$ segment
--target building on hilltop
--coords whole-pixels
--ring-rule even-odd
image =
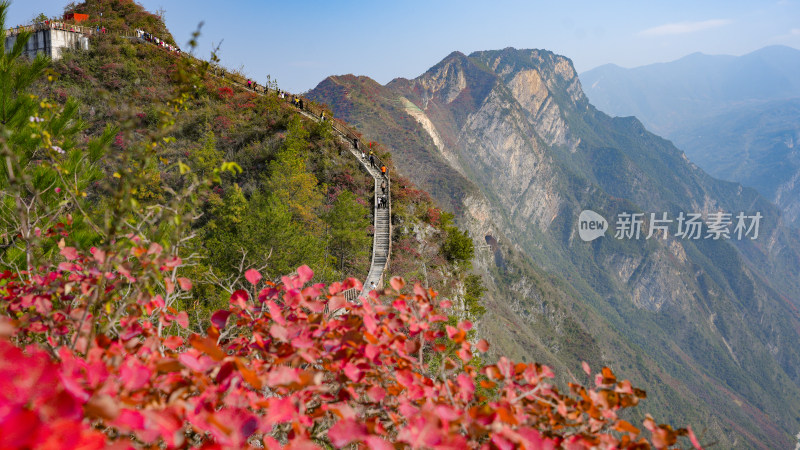
[[[54,60],[60,59],[63,49],[77,49],[88,50],[90,29],[62,23],[49,22],[9,29],[5,33],[5,46],[6,52],[10,51],[15,44],[19,31],[31,31],[31,36],[26,45],[23,55],[32,59],[38,53],[42,53]]]

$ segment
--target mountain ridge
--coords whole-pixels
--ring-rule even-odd
[[[796,75],[800,70],[800,50],[784,46],[769,46],[739,57],[727,56],[690,55],[669,63],[615,71],[598,68],[580,75],[589,88],[586,93],[599,108],[613,115],[636,115],[651,129],[674,141],[691,160],[716,177],[739,182],[755,188],[763,195],[781,206],[787,222],[796,226],[800,218],[800,198],[797,194],[797,181],[800,177],[800,162],[797,155],[796,142],[800,141],[800,113],[795,106],[800,99],[800,83]]]
[[[379,90],[394,115],[412,110],[417,118],[404,124],[415,137],[413,153],[408,150],[411,141],[397,141],[384,131],[396,125],[372,119],[387,111],[374,102],[352,102],[348,105],[330,91],[312,90],[308,95],[331,106],[336,114],[354,118],[366,134],[382,135],[401,172],[415,177],[415,159],[425,155],[433,166],[424,168],[428,176],[449,168],[472,187],[457,201],[435,185],[429,190],[436,199],[451,204],[476,241],[483,238],[493,251],[476,265],[492,283],[487,317],[480,328],[493,337],[503,336],[501,347],[537,357],[574,361],[583,358],[629,368],[637,379],[649,380],[658,409],[685,419],[695,414],[674,405],[692,405],[701,421],[725,446],[788,444],[794,418],[773,418],[778,411],[795,408],[778,394],[789,385],[790,398],[800,398],[800,374],[791,368],[800,361],[796,351],[774,345],[775,341],[796,338],[798,319],[789,293],[796,283],[770,284],[782,267],[797,278],[785,262],[797,259],[797,240],[779,225],[780,213],[753,190],[713,179],[689,162],[683,152],[651,133],[635,118],[611,118],[591,106],[570,60],[548,51],[505,49],[449,56],[414,80],[393,81]],[[722,242],[600,239],[589,244],[578,241],[575,225],[578,212],[588,207],[610,218],[623,211],[710,212],[721,209],[749,211],[761,208],[769,219],[761,231],[772,241],[770,249],[752,242]],[[534,272],[555,277],[555,291],[536,287]],[[775,322],[769,333],[744,318],[759,315]],[[521,342],[541,342],[526,352],[513,339],[515,334]],[[776,378],[768,381],[757,372],[768,366]],[[538,338],[521,338],[532,330],[541,330]],[[350,100],[359,86],[349,85]],[[715,410],[737,411],[722,417]],[[654,384],[658,380],[670,380],[670,386]],[[697,402],[697,395],[709,399],[705,405]],[[609,356],[611,347],[623,355]],[[547,309],[562,311],[553,317]],[[676,334],[674,323],[684,324]],[[742,410],[731,398],[748,407]]]

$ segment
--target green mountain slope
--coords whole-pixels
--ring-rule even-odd
[[[63,58],[52,63],[50,77],[35,84],[36,93],[54,101],[54,107],[61,108],[70,97],[79,101],[80,139],[88,139],[103,133],[109,123],[123,124],[113,137],[112,148],[103,163],[105,179],[115,179],[115,169],[126,153],[156,130],[164,128],[170,131],[148,157],[148,163],[134,160],[126,170],[137,171],[147,182],[133,200],[145,207],[157,207],[172,190],[179,190],[181,181],[166,171],[179,161],[200,176],[210,176],[224,162],[235,163],[241,171],[222,173],[207,195],[200,199],[200,212],[193,223],[192,236],[180,247],[196,286],[180,307],[194,311],[191,318],[202,317],[202,309],[213,310],[227,304],[233,288],[250,287],[241,275],[247,268],[255,268],[274,281],[305,263],[314,269],[317,281],[330,282],[352,277],[363,280],[369,268],[372,239],[373,180],[348,150],[351,143],[340,140],[329,123],[310,120],[274,92],[264,96],[202,70],[202,62],[117,33],[139,28],[158,36],[167,29],[161,21],[134,3],[120,0],[103,0],[74,5],[76,11],[92,13],[95,25],[107,27],[108,34],[92,36],[89,51],[66,51]],[[430,278],[444,296],[457,295],[464,282],[453,275],[451,283],[442,283],[442,274],[460,274],[459,261],[440,257],[453,224],[437,219],[443,214],[427,194],[409,180],[398,179],[391,185],[394,214],[409,226],[425,230],[425,236],[414,237],[413,244],[424,246],[437,257]],[[134,218],[104,217],[107,201],[102,183],[96,183],[88,193],[96,219],[134,223]],[[413,248],[399,247],[393,250],[393,258],[399,262],[416,258]],[[181,110],[173,124],[165,122],[164,108]],[[181,72],[189,61],[197,72]],[[184,100],[170,104],[164,103],[177,95]],[[382,158],[394,173],[391,158]],[[192,89],[180,96],[187,83]],[[82,246],[91,247],[91,237]],[[399,275],[409,275],[402,270],[394,271]]]

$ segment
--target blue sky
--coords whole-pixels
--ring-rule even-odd
[[[327,76],[351,73],[369,76],[383,84],[396,77],[414,78],[456,49],[467,54],[473,51],[510,47],[547,49],[571,58],[579,72],[607,63],[628,67],[673,60],[694,52],[741,55],[768,45],[780,44],[800,48],[800,0],[750,1],[728,0],[655,2],[651,1],[525,1],[513,0],[475,1],[415,0],[403,1],[231,0],[224,2],[205,0],[139,0],[150,11],[164,9],[167,24],[178,42],[185,43],[199,22],[205,22],[197,56],[206,57],[214,44],[222,42],[220,54],[223,64],[231,68],[242,68],[246,74],[262,82],[268,74],[278,81],[281,88],[294,92],[302,92],[312,88]],[[26,23],[38,12],[59,15],[67,1],[53,0],[13,0],[7,25]]]

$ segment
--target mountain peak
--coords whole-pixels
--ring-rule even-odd
[[[423,74],[410,82],[414,91],[423,99],[423,103],[433,100],[442,104],[450,104],[464,94],[462,100],[475,104],[479,103],[494,84],[496,79],[495,75],[478,65],[473,59],[458,51],[454,51]]]

